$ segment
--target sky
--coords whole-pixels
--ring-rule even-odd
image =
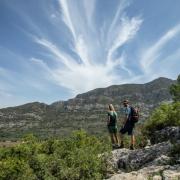
[[[66,100],[74,97],[78,94],[83,93],[96,88],[105,87],[116,84],[133,83],[145,83],[159,77],[164,77],[176,79],[180,71],[180,0],[153,0],[149,1],[141,0],[33,0],[29,1],[25,0],[0,0],[0,108],[22,104],[35,101],[43,102],[49,104],[55,101],[62,100]]]

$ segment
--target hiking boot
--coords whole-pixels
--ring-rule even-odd
[[[122,142],[121,145],[118,147],[119,149],[124,148],[124,144]]]
[[[118,149],[119,147],[119,145],[117,144],[113,144],[112,147],[114,149]]]
[[[132,150],[134,150],[134,146],[132,144],[129,149]]]

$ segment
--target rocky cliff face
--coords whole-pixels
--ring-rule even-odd
[[[115,171],[115,174],[111,174],[109,180],[122,180],[120,179],[127,180],[150,180],[148,179],[157,180],[180,180],[180,152],[177,152],[177,154],[172,154],[174,147],[180,147],[180,127],[169,127],[155,133],[155,137],[153,139],[158,136],[157,141],[154,141],[155,144],[146,147],[142,149],[133,150],[123,149],[114,150],[112,153],[112,157],[109,161],[112,167],[111,172]],[[166,137],[163,136],[164,132],[166,132]]]
[[[24,134],[29,133],[33,133],[41,136],[42,137],[61,135],[66,135],[73,130],[82,128],[93,134],[102,134],[106,132],[106,116],[107,106],[109,103],[113,103],[120,116],[121,114],[121,102],[125,99],[129,99],[132,104],[140,107],[141,111],[141,123],[145,119],[154,108],[163,102],[168,102],[172,100],[169,91],[170,85],[175,81],[168,79],[164,78],[160,78],[145,84],[132,84],[116,85],[105,88],[101,88],[90,91],[86,93],[77,95],[76,97],[67,101],[59,101],[49,105],[42,103],[35,102],[16,107],[6,108],[0,110],[0,138],[16,137],[20,137]]]
[[[143,84],[133,84],[115,85],[105,88],[101,88],[90,91],[86,93],[77,95],[74,99],[71,99],[67,101],[63,102],[62,101],[51,104],[55,107],[64,109],[68,110],[94,110],[92,109],[101,110],[106,110],[107,108],[107,104],[112,103],[118,108],[119,108],[121,103],[123,99],[128,99],[133,103],[137,105],[146,105],[150,107],[152,105],[159,104],[159,102],[166,101],[171,101],[171,97],[169,93],[169,89],[170,85],[175,81],[165,78],[159,78],[149,83]]]

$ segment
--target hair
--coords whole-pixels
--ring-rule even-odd
[[[129,104],[129,101],[126,99],[122,102],[125,103]]]
[[[115,111],[114,106],[111,104],[109,104],[109,110],[111,111]]]

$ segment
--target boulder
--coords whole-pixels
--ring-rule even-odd
[[[167,127],[159,131],[154,131],[156,132],[152,135],[151,140],[152,143],[159,143],[161,142],[170,140],[171,141],[175,141],[175,142],[179,140],[180,140],[180,127],[176,126],[177,127]]]
[[[177,165],[177,166],[170,167],[170,168],[164,171],[163,172],[162,174],[163,180],[179,180],[180,178],[180,166]]]
[[[126,149],[118,149],[113,151],[112,154],[112,159],[110,160],[112,165],[114,168],[119,169],[126,172],[129,171],[137,170],[148,165],[154,161],[154,163],[161,165],[161,164],[165,164],[168,158],[165,159],[165,155],[166,155],[170,152],[173,145],[168,141],[169,142],[165,142],[154,145],[147,148],[134,150],[133,151]],[[164,154],[164,158],[163,156]]]
[[[109,180],[147,180],[180,180],[180,158],[179,154],[180,134],[180,127],[168,127],[160,131],[157,131],[153,136],[153,143],[157,143],[153,145],[149,145],[142,149],[131,150],[127,149],[119,149],[112,151],[112,156],[109,160],[111,167],[115,169],[115,174],[109,176]]]
[[[110,178],[107,180],[179,180],[180,178],[180,166],[178,165],[172,166],[167,165],[163,166],[149,166],[141,169],[137,171],[133,171],[128,173],[122,172],[118,174],[114,175]]]
[[[141,169],[137,171],[133,171],[128,173],[124,172],[122,172],[113,176],[107,180],[150,180],[148,179],[157,180],[162,180],[162,177],[160,172],[161,172],[169,167],[167,166],[148,166],[150,167],[146,167]]]

